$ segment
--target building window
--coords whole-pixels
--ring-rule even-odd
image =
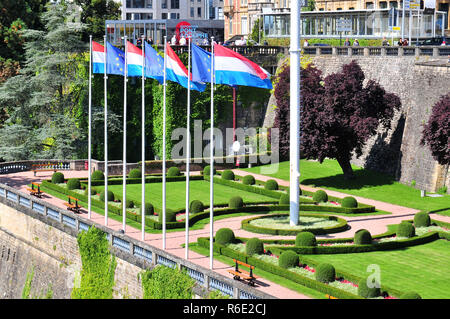
[[[150,9],[153,7],[152,2],[153,4],[153,0],[147,0],[147,8],[151,8]]]
[[[389,7],[392,8],[397,8],[398,6],[398,5],[397,1],[390,1],[389,3]]]
[[[374,8],[374,4],[371,2],[367,2],[366,5],[366,9],[373,9]]]
[[[171,0],[171,9],[179,9],[180,7],[180,1],[178,0]]]
[[[349,10],[354,10],[354,7],[350,7]]]
[[[190,17],[194,17],[194,9],[192,6],[190,9]]]
[[[163,20],[167,19],[168,15],[167,13],[162,13],[161,17]]]
[[[201,17],[201,10],[202,12],[201,7],[198,7],[197,10],[197,16],[200,17]]]
[[[229,33],[230,35],[233,34],[233,19],[231,18],[229,18]]]
[[[180,15],[179,13],[170,13],[170,19],[179,19]]]
[[[167,9],[167,7],[168,3],[167,5],[168,0],[161,0],[161,8],[163,9]]]
[[[381,1],[383,2],[379,2],[379,8],[382,9],[387,8],[387,2],[385,1]]]
[[[248,30],[247,17],[246,16],[242,17],[241,18],[241,34],[247,34],[248,32],[247,28]]]
[[[342,10],[342,8],[337,8],[337,10]]]

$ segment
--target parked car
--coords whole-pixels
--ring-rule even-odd
[[[423,40],[424,41],[419,41],[418,45],[421,46],[438,46],[442,45],[442,44],[445,39],[445,44],[448,45],[450,45],[450,39],[449,37],[445,37],[441,36],[439,37],[435,37]]]

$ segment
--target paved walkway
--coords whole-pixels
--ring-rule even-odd
[[[322,238],[343,238],[352,237],[356,230],[363,228],[369,230],[372,235],[380,234],[386,231],[388,224],[396,224],[405,219],[412,219],[417,210],[354,196],[360,202],[373,205],[377,208],[391,213],[391,215],[384,215],[344,217],[352,228],[342,233],[318,236]],[[35,177],[32,172],[22,172],[1,176],[0,182],[26,192],[26,185],[32,182],[38,182],[51,177],[52,172],[41,172]],[[275,236],[251,233],[241,229],[241,221],[250,217],[247,216],[224,219],[214,222],[214,231],[226,227],[231,228],[238,237],[253,237],[257,236],[262,239],[279,239],[294,238],[293,236]],[[262,278],[257,284],[257,289],[281,299],[306,299],[310,298]],[[181,245],[185,243],[185,230],[177,232],[166,232],[166,251],[181,258],[185,258],[185,250]],[[209,258],[189,250],[188,259],[192,262],[209,269]],[[145,243],[161,249],[163,245],[162,234],[145,234]],[[241,176],[250,174],[259,180],[275,179],[280,185],[289,186],[289,182],[287,181],[235,169],[235,174]],[[209,223],[202,230],[189,230],[189,242],[196,242],[198,237],[209,237]],[[232,267],[215,260],[213,270],[226,276],[230,276],[226,270]],[[127,225],[125,233],[137,240],[141,241],[141,231]],[[75,177],[87,177],[87,171],[67,171],[63,173],[66,178]],[[46,194],[43,198],[53,204],[65,209],[64,201]],[[92,211],[91,220],[101,225],[105,225],[105,217]],[[108,218],[107,226],[115,230],[122,230],[122,223]],[[349,195],[327,190],[329,195],[341,198]],[[450,217],[435,215],[431,217],[443,221],[450,222]],[[305,186],[301,186],[304,190],[314,191],[318,189]],[[88,218],[86,208],[82,212],[82,217]]]

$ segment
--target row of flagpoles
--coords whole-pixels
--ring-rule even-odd
[[[190,165],[190,89],[204,92],[207,82],[211,83],[210,163],[210,268],[213,269],[213,240],[214,192],[213,178],[214,166],[214,129],[214,84],[223,84],[233,86],[240,85],[272,89],[272,85],[269,73],[258,65],[233,51],[215,43],[212,36],[211,41],[211,53],[188,41],[188,70],[183,64],[164,38],[164,58],[160,56],[156,50],[143,40],[142,50],[135,46],[124,37],[125,52],[111,45],[104,36],[104,46],[92,40],[91,35],[90,42],[89,88],[88,167],[89,172],[88,183],[88,218],[91,219],[91,118],[92,96],[92,74],[104,74],[104,153],[105,197],[105,225],[108,225],[108,150],[107,127],[108,122],[107,95],[107,82],[109,74],[124,76],[123,151],[123,187],[122,210],[123,222],[122,229],[125,233],[126,223],[126,176],[127,162],[126,158],[127,86],[127,77],[132,76],[136,77],[141,76],[142,81],[142,97],[141,101],[142,117],[142,186],[141,193],[142,240],[145,240],[145,78],[155,78],[163,87],[163,132],[162,143],[163,147],[162,170],[162,233],[163,249],[166,249],[166,89],[167,81],[175,82],[187,88],[187,101],[186,172],[185,254],[188,259],[189,229],[189,213],[190,195],[189,191]]]

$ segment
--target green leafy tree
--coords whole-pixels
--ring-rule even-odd
[[[152,270],[148,270],[141,274],[142,285],[144,293],[143,295],[143,299],[190,299],[194,296],[192,290],[195,284],[195,280],[190,277],[186,272],[164,266],[157,266]]]

